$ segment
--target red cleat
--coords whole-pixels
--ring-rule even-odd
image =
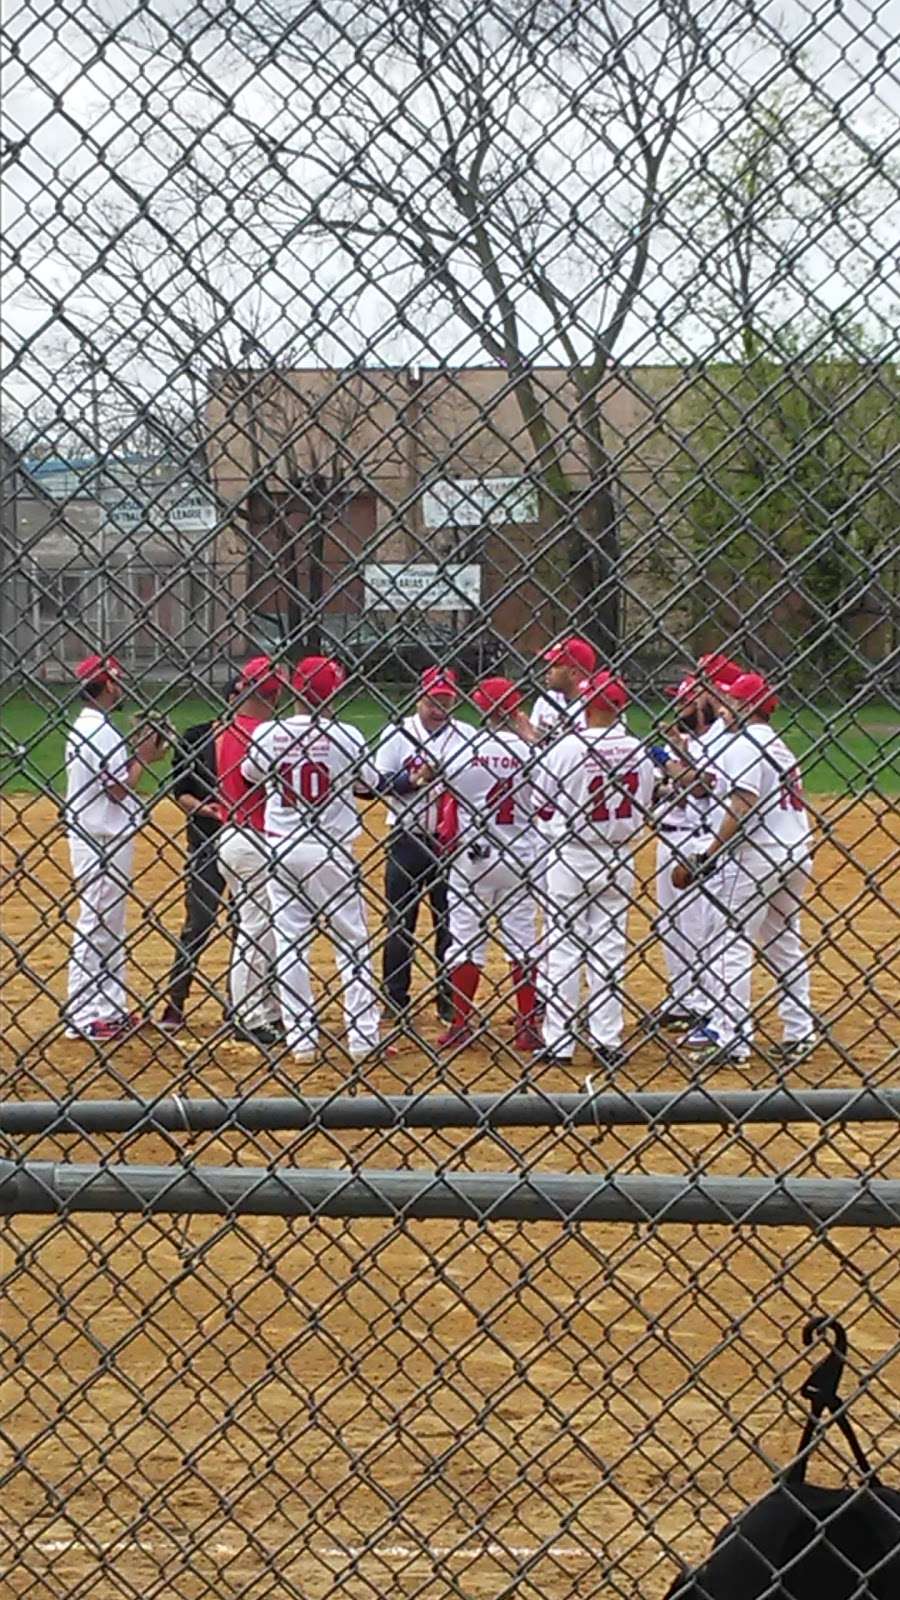
[[[465,1024],[460,1024],[452,1027],[436,1041],[440,1049],[462,1049],[474,1043],[474,1036],[470,1028]]]
[[[537,1028],[529,1023],[521,1023],[517,1029],[514,1041],[514,1045],[517,1050],[527,1053],[535,1053],[543,1048],[543,1037]]]

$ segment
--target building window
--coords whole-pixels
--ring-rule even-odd
[[[41,620],[51,621],[58,620],[75,621],[81,616],[85,603],[85,585],[89,574],[76,571],[55,572],[43,571],[38,576],[38,607]]]

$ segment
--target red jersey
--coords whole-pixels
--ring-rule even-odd
[[[219,792],[224,822],[257,830],[263,833],[266,796],[265,786],[253,786],[243,777],[241,769],[253,734],[265,719],[239,714],[216,734],[216,762]]]

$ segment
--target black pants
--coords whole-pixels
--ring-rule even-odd
[[[386,997],[395,1008],[403,1010],[408,1005],[412,963],[416,948],[416,927],[421,903],[427,895],[433,920],[435,961],[438,969],[438,1005],[446,1010],[451,988],[443,965],[450,941],[446,863],[426,835],[407,833],[394,828],[389,837],[385,886],[388,914],[388,935],[383,952],[383,978]]]
[[[213,931],[226,886],[219,868],[216,836],[211,836],[189,845],[185,868],[185,921],[179,940],[179,947],[169,979],[167,1003],[179,1011],[183,1011],[201,953]]]

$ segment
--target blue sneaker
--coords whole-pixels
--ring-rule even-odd
[[[718,1032],[711,1027],[704,1025],[694,1029],[684,1041],[683,1048],[698,1062],[709,1065],[723,1065],[740,1064],[746,1062],[750,1056],[750,1049],[737,1037],[727,1044],[723,1043]]]

